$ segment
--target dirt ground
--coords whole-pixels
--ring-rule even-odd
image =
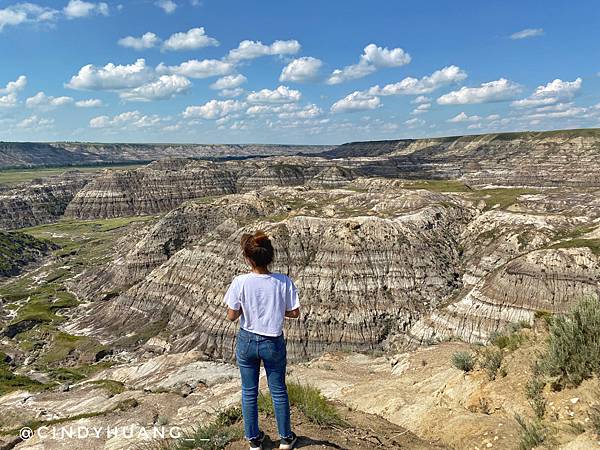
[[[308,421],[301,412],[293,408],[292,413],[293,430],[299,437],[296,448],[311,449],[332,449],[355,450],[378,449],[412,449],[416,450],[439,449],[448,448],[442,445],[422,440],[411,432],[389,422],[378,416],[351,410],[338,403],[335,404],[341,416],[351,427],[345,428],[320,427]],[[261,414],[259,420],[262,428],[267,436],[263,445],[264,450],[277,449],[279,445],[279,437],[276,426],[275,419]],[[248,450],[248,445],[244,439],[228,445],[227,450]],[[242,428],[241,422],[235,425]]]

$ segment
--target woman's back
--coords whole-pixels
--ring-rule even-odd
[[[285,312],[298,308],[299,304],[297,290],[291,279],[286,274],[274,273],[260,274],[252,272],[235,277],[225,297],[228,307],[235,310],[242,309],[240,327],[246,330],[260,335],[276,337],[282,334]]]

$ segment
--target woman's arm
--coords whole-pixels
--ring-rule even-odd
[[[295,319],[300,317],[300,309],[299,307],[292,310],[286,311],[285,313],[285,317]]]
[[[242,309],[235,310],[228,307],[227,312],[227,316],[226,316],[228,320],[233,322],[237,320],[241,315],[242,313]]]

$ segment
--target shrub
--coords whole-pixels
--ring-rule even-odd
[[[514,417],[521,428],[520,445],[520,449],[525,450],[530,450],[542,444],[547,440],[548,436],[547,430],[540,421],[527,422],[523,417],[517,415]]]
[[[490,379],[494,380],[501,366],[503,360],[503,356],[502,351],[498,350],[491,349],[487,349],[483,353],[481,362],[480,363],[481,367],[486,370]]]
[[[600,299],[586,299],[579,302],[570,314],[556,317],[551,323],[549,329],[549,339],[548,350],[541,360],[542,368],[547,375],[558,377],[560,384],[577,386],[584,380],[594,375],[600,375]]]
[[[591,406],[588,412],[588,417],[589,417],[593,432],[600,436],[600,404],[596,404],[592,406]]]
[[[321,393],[317,388],[292,382],[287,384],[288,393],[290,405],[297,407],[306,417],[310,421],[321,426],[345,426],[346,424],[335,408]],[[270,395],[260,393],[258,399],[259,411],[271,415],[273,414],[273,407]]]
[[[193,434],[185,437],[178,441],[172,446],[172,450],[194,449],[211,450],[221,450],[226,448],[228,444],[243,437],[243,433],[237,429],[228,427],[224,427],[215,422],[209,425],[203,425],[194,430]]]
[[[543,390],[546,384],[538,378],[533,378],[527,382],[525,389],[526,396],[528,399],[530,405],[534,411],[535,415],[540,419],[544,416],[546,409],[547,401],[543,394]]]
[[[475,360],[471,353],[462,351],[460,352],[455,352],[452,356],[452,364],[457,368],[466,372],[470,372],[474,368],[475,364]]]
[[[242,419],[242,410],[240,406],[233,406],[219,412],[215,421],[216,424],[224,427],[233,425]]]

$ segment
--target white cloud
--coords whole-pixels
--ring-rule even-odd
[[[132,48],[139,51],[140,50],[148,49],[156,47],[160,42],[160,38],[156,34],[151,32],[147,32],[138,38],[132,36],[128,36],[119,40],[118,43],[121,46],[125,47]]]
[[[15,26],[26,23],[31,23],[50,22],[55,20],[59,14],[58,10],[26,2],[27,3],[16,3],[0,10],[0,31],[2,31],[5,26]]]
[[[280,86],[273,90],[263,89],[257,92],[250,93],[247,97],[247,101],[251,103],[287,103],[296,102],[301,99],[301,91],[290,89],[285,86]]]
[[[165,13],[169,14],[173,13],[176,9],[178,5],[174,2],[171,0],[160,0],[156,1],[155,5],[159,7],[165,11]]]
[[[543,29],[541,28],[529,28],[514,33],[510,35],[510,38],[514,40],[519,40],[534,37],[541,36],[545,34]]]
[[[120,98],[130,101],[148,101],[170,99],[189,90],[192,85],[188,79],[180,75],[163,75],[157,80],[140,86],[131,90],[124,91],[120,93]]]
[[[18,98],[17,94],[25,88],[27,84],[27,76],[22,75],[17,78],[17,80],[8,82],[4,88],[0,88],[0,108],[8,108],[16,106],[18,102]]]
[[[429,111],[431,107],[431,103],[421,103],[410,113],[414,115],[425,113]]]
[[[380,98],[375,96],[371,96],[363,92],[357,91],[352,93],[334,103],[331,107],[331,113],[342,113],[376,109],[381,106]]]
[[[56,107],[61,106],[72,103],[74,101],[72,97],[63,96],[59,97],[47,96],[44,92],[40,91],[34,96],[27,98],[25,103],[28,108],[33,108],[50,109]]]
[[[184,118],[188,119],[195,118],[199,118],[211,120],[219,119],[228,115],[231,113],[239,111],[246,107],[245,103],[235,100],[226,100],[222,101],[216,100],[211,100],[203,105],[197,106],[188,106],[182,114]]]
[[[224,97],[231,98],[238,97],[245,93],[245,89],[239,87],[238,88],[230,89],[224,89],[219,92],[219,96]]]
[[[155,76],[153,70],[147,66],[144,59],[138,59],[134,64],[126,65],[116,65],[112,63],[108,63],[103,67],[97,67],[91,64],[82,67],[77,75],[73,76],[70,81],[66,86],[73,89],[84,90],[114,90],[135,88],[152,80]]]
[[[380,96],[397,95],[416,95],[430,93],[437,89],[446,85],[459,82],[467,78],[467,73],[457,66],[452,65],[443,68],[432,73],[431,75],[425,76],[420,79],[409,77],[405,78],[397,83],[385,85],[382,89],[377,85],[372,87],[368,90],[368,94]]]
[[[379,47],[374,44],[369,44],[364,49],[364,51],[360,58],[359,63],[334,70],[328,79],[326,84],[339,84],[349,80],[361,78],[375,72],[378,68],[397,67],[410,63],[411,59],[410,55],[401,48],[397,48],[391,49]]]
[[[313,119],[322,115],[323,112],[321,108],[314,104],[310,104],[296,111],[282,112],[278,113],[278,117],[282,119]]]
[[[81,0],[70,0],[63,10],[66,17],[72,19],[77,18],[81,18],[89,16],[93,14],[98,14],[102,15],[107,16],[109,12],[108,4],[103,2],[98,3],[94,3]]]
[[[426,122],[424,120],[417,118],[413,118],[408,120],[407,120],[403,123],[409,128],[415,128],[424,125]]]
[[[437,103],[443,105],[474,104],[503,101],[512,99],[521,92],[521,87],[517,84],[502,77],[501,79],[481,84],[479,87],[471,88],[463,87],[458,90],[450,92],[438,98]]]
[[[245,41],[240,42],[237,48],[230,50],[227,59],[234,62],[239,62],[245,60],[250,60],[264,56],[275,55],[289,55],[298,53],[302,47],[297,40],[290,40],[286,41],[278,40],[268,46],[259,41],[243,40]]]
[[[244,75],[240,74],[231,75],[220,78],[212,84],[210,86],[211,89],[220,90],[233,89],[238,87],[247,81],[247,79]]]
[[[35,115],[26,118],[17,124],[17,127],[24,129],[36,129],[38,130],[42,128],[47,128],[53,125],[55,119],[42,118]]]
[[[556,79],[544,85],[538,86],[534,92],[527,98],[515,101],[511,105],[515,107],[523,108],[550,105],[555,103],[573,98],[581,88],[582,84],[582,78],[578,78],[571,82],[558,79]]]
[[[105,115],[92,118],[89,123],[91,128],[102,129],[113,128],[125,130],[129,128],[144,128],[153,127],[158,125],[163,121],[158,115],[143,115],[138,111],[128,111],[115,116],[111,117]]]
[[[323,64],[321,60],[313,57],[302,57],[292,61],[286,66],[283,69],[279,78],[280,81],[303,82],[314,81],[319,75],[320,70]]]
[[[455,116],[450,119],[448,119],[448,122],[453,123],[472,122],[476,122],[481,120],[481,117],[476,115],[470,116],[468,116],[465,112],[461,112]]]
[[[92,108],[100,107],[104,106],[102,100],[98,99],[86,99],[84,100],[77,101],[76,100],[75,105],[80,108]]]
[[[412,104],[417,104],[426,103],[430,102],[430,98],[426,96],[422,95],[420,95],[411,101]]]
[[[233,70],[234,66],[230,63],[219,60],[211,59],[206,59],[204,60],[190,60],[180,64],[179,66],[167,66],[161,63],[157,68],[157,72],[166,74],[173,73],[185,76],[191,78],[198,78],[198,79],[225,75],[229,73]]]
[[[185,32],[181,32],[173,34],[164,42],[162,49],[166,51],[180,51],[193,50],[210,46],[219,46],[219,41],[205,34],[205,30],[202,26],[198,28],[193,28]]]

